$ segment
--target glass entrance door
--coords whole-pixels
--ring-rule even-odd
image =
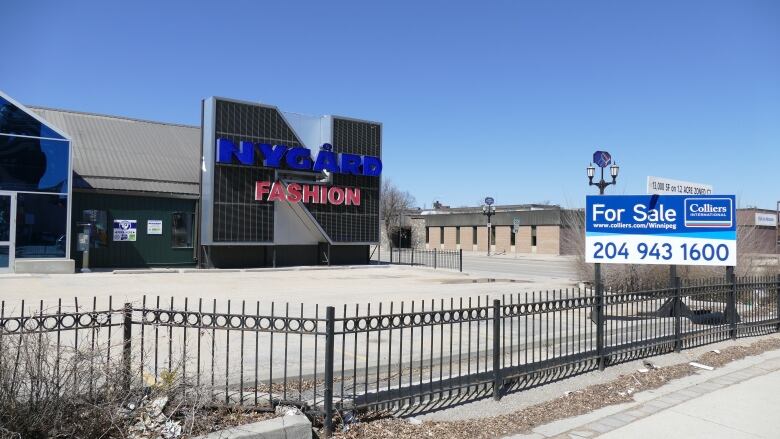
[[[14,246],[15,236],[15,211],[16,205],[14,193],[0,192],[0,273],[6,272],[10,272],[14,270],[14,262],[15,250]]]

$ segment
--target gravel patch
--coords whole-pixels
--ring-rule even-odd
[[[622,375],[608,382],[592,385],[511,413],[505,413],[497,416],[451,421],[436,421],[428,420],[412,422],[394,417],[389,413],[372,413],[361,415],[359,423],[353,425],[345,432],[339,430],[334,436],[340,438],[496,438],[517,433],[528,433],[532,428],[561,419],[584,414],[603,407],[632,401],[635,393],[660,387],[673,380],[696,373],[698,370],[685,362],[643,372],[635,371]],[[728,346],[720,349],[720,353],[705,352],[698,355],[694,360],[712,366],[719,367],[733,361],[772,350],[780,349],[780,336],[770,336],[747,345]]]

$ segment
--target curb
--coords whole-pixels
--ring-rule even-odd
[[[191,439],[224,439],[228,438],[235,439],[312,439],[312,425],[306,416],[298,414],[294,415],[283,416],[259,422],[240,426],[214,432],[202,436],[198,436]]]

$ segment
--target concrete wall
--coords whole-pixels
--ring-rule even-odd
[[[498,253],[511,253],[511,240],[512,226],[495,226],[495,242],[494,251]]]
[[[444,227],[444,248],[448,250],[457,250],[456,241],[456,227]]]
[[[440,249],[441,247],[440,240],[441,242],[441,236],[440,227],[434,226],[436,227],[428,227],[429,233],[428,249]]]
[[[537,246],[536,253],[541,254],[556,255],[560,254],[560,226],[537,226]]]
[[[531,244],[531,226],[520,226],[516,235],[516,240],[515,251],[518,253],[532,253]]]
[[[426,247],[425,238],[425,219],[421,217],[411,218],[410,220],[412,231],[412,244],[414,248],[422,249]]]
[[[488,243],[487,228],[485,227],[477,227],[477,243],[478,241],[477,250],[480,252],[487,252],[488,246],[487,248]]]

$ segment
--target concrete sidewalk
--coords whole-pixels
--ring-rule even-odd
[[[713,371],[706,371],[674,381],[660,388],[636,394],[634,402],[606,407],[584,415],[558,421],[535,428],[531,434],[511,436],[511,439],[527,439],[560,438],[575,439],[599,437],[612,439],[631,438],[682,438],[689,439],[704,438],[708,439],[729,438],[780,438],[780,427],[776,420],[777,409],[780,405],[780,351],[771,351],[761,355],[736,361]]]

